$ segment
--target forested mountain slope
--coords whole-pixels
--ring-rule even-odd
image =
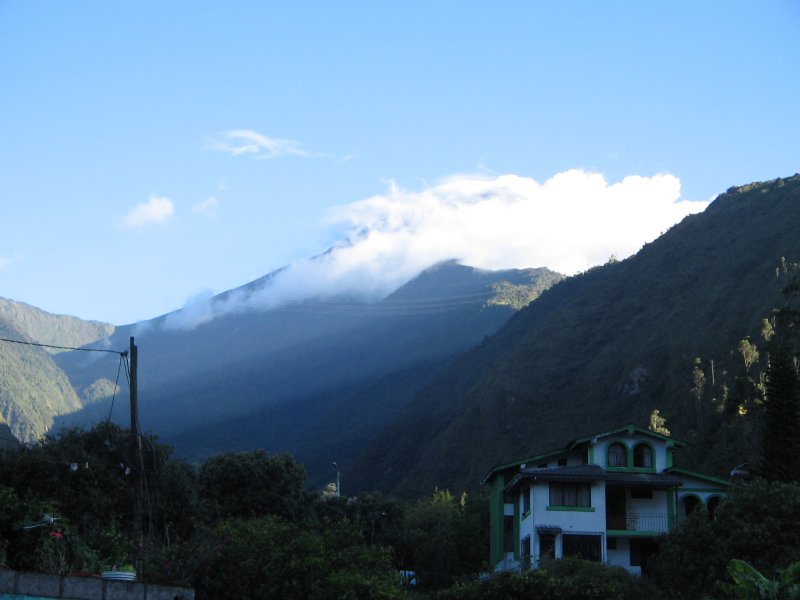
[[[2,341],[0,345],[0,414],[5,418],[14,434],[21,440],[29,441],[38,439],[53,425],[53,417],[80,409],[82,404],[66,376],[52,360],[57,350]],[[104,338],[114,331],[113,325],[92,321],[86,321],[70,316],[53,315],[24,303],[0,298],[0,337],[12,340],[29,341],[59,346],[78,347]]]
[[[756,348],[763,319],[783,301],[781,291],[800,252],[800,175],[789,178],[732,188],[717,198],[704,213],[688,217],[629,259],[608,264],[560,282],[518,313],[497,333],[451,365],[409,403],[396,423],[376,438],[347,476],[357,488],[382,488],[404,494],[426,492],[436,487],[473,486],[490,466],[561,446],[566,440],[632,422],[644,426],[651,411],[658,407],[675,435],[694,444],[684,461],[721,472],[753,457],[757,423],[738,424],[736,414],[747,412],[741,386],[741,340],[748,337]]]

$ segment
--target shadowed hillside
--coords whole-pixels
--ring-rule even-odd
[[[265,448],[271,451],[290,450],[307,463],[311,475],[329,471],[332,454],[344,465],[361,452],[372,434],[383,429],[407,400],[447,362],[502,326],[516,310],[511,306],[534,298],[562,276],[545,269],[489,272],[446,262],[425,272],[383,300],[371,302],[348,298],[314,300],[265,311],[232,312],[188,330],[164,327],[166,317],[136,327],[119,327],[109,341],[112,348],[124,349],[133,334],[139,347],[139,396],[142,426],[174,444],[180,454],[198,460],[229,449]],[[78,389],[85,390],[108,375],[109,364],[76,353],[59,354],[58,361]],[[61,424],[97,422],[107,417],[110,406],[106,398],[60,420]],[[124,409],[115,409],[114,418],[124,424],[126,417]],[[250,285],[269,285],[269,277]]]
[[[442,487],[473,486],[489,466],[562,445],[565,440],[629,422],[646,425],[649,412],[658,407],[676,436],[701,442],[710,436],[724,397],[734,386],[732,367],[738,342],[748,336],[757,341],[763,319],[782,302],[782,264],[800,258],[800,176],[731,189],[717,198],[704,213],[690,216],[631,258],[596,268],[557,284],[512,318],[502,330],[456,361],[410,402],[397,422],[374,441],[348,476],[356,487],[389,489],[407,495]],[[691,393],[692,368],[697,357],[705,365],[716,359],[714,398],[694,400]],[[726,465],[698,454],[713,449],[700,443],[683,460],[714,466],[719,473]],[[752,434],[739,442],[740,462],[751,459]]]

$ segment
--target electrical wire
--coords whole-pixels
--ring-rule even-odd
[[[118,390],[118,383],[122,365],[125,358],[123,355],[120,355],[120,359],[117,373],[114,386],[114,392],[113,392],[111,405],[107,419],[107,424],[110,423],[111,415],[113,411],[117,388]]]
[[[65,350],[69,350],[91,352],[98,352],[118,354],[123,355],[123,354],[127,355],[127,351],[121,351],[106,349],[79,347],[61,346],[27,341],[17,340],[1,337],[0,336],[0,341],[25,345],[48,348]]]

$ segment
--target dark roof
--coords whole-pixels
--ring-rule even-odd
[[[627,434],[632,435],[636,433],[657,439],[671,444],[677,448],[687,447],[686,442],[646,429],[629,424],[629,425],[605,432],[586,437],[572,441],[567,445],[567,449],[571,449],[577,446],[594,441],[600,438],[615,436],[623,434]]]
[[[674,475],[665,473],[642,473],[620,472],[608,472],[605,477],[607,485],[623,485],[627,487],[644,487],[651,488],[655,486],[671,487],[683,485],[683,481],[678,477]]]
[[[595,442],[598,438],[602,438],[624,434],[632,435],[636,433],[664,442],[669,446],[676,448],[683,448],[687,446],[686,442],[630,424],[625,426],[609,431],[570,441],[564,448],[547,452],[531,457],[516,461],[493,466],[486,473],[481,479],[480,484],[486,484],[491,479],[494,473],[524,464],[529,463],[533,463],[543,458],[565,453],[575,449],[589,444]]]
[[[730,485],[730,481],[716,477],[703,474],[677,467],[671,467],[666,470],[667,472],[690,477],[702,480],[726,487]],[[740,465],[733,471],[731,471],[731,478],[737,477],[734,472],[745,465],[749,465],[749,463],[744,463],[744,465]],[[743,473],[747,474],[746,469]]]
[[[563,466],[540,468],[531,468],[520,471],[505,487],[506,490],[513,489],[521,480],[544,481],[593,481],[606,478],[606,471],[601,466],[592,464],[583,464],[585,465]]]
[[[522,470],[505,486],[505,490],[514,489],[521,481],[546,481],[583,482],[601,480],[605,480],[607,485],[619,485],[631,488],[676,487],[685,485],[683,481],[678,475],[666,472],[656,473],[617,471],[606,471],[602,466],[591,464],[563,466],[541,468],[531,468]]]
[[[494,473],[503,470],[514,467],[518,467],[523,464],[536,462],[542,459],[562,454],[566,452],[564,449],[559,449],[540,454],[530,457],[512,462],[502,464],[491,467],[482,478],[480,482],[482,485],[487,483]]]
[[[558,534],[562,533],[562,529],[560,526],[548,525],[540,525],[535,528],[539,534]]]

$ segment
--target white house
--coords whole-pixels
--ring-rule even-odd
[[[543,557],[581,556],[588,559],[623,567],[634,573],[641,573],[653,551],[657,537],[672,530],[684,515],[698,508],[706,509],[712,518],[719,500],[726,494],[728,481],[673,467],[673,452],[686,444],[667,436],[630,425],[622,428],[571,442],[565,448],[493,468],[481,481],[490,485],[491,517],[490,558],[496,570],[518,569],[528,565],[535,568]]]

